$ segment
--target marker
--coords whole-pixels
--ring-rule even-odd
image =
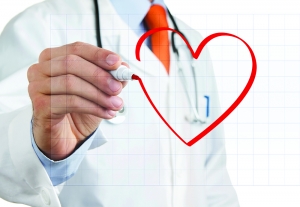
[[[119,81],[123,81],[134,80],[134,78],[133,78],[135,75],[132,70],[128,69],[126,66],[122,65],[117,69],[115,70],[110,70],[109,72],[115,79]]]

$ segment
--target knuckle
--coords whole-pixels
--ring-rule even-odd
[[[99,68],[95,70],[92,75],[94,80],[95,80],[96,85],[95,86],[108,95],[113,96],[115,96],[121,93],[122,89],[121,91],[122,86],[121,88],[120,86],[120,90],[116,91],[112,91],[110,88],[109,83],[111,81],[112,77],[105,71],[104,71],[100,68]],[[120,83],[119,83],[120,85],[122,84]]]
[[[75,41],[77,42],[71,43],[71,46],[77,47],[75,46],[82,46],[84,43],[80,41]]]
[[[70,55],[66,55],[63,60],[62,62],[63,66],[63,67],[70,68],[73,66],[77,59],[77,56],[76,55],[68,54]]]
[[[39,58],[40,63],[41,61],[51,59],[51,48],[47,48],[45,49],[40,53]]]
[[[64,84],[66,91],[68,91],[72,90],[73,86],[77,83],[75,83],[76,81],[76,77],[74,75],[68,74],[64,76]]]
[[[36,74],[38,70],[38,64],[34,64],[30,66],[27,71],[27,78],[29,82],[33,81]]]
[[[38,88],[36,83],[34,82],[30,82],[28,85],[28,92],[30,97],[33,97],[37,91],[37,87]]]
[[[68,106],[71,107],[75,108],[79,108],[80,106],[78,99],[76,96],[77,95],[70,95],[68,99],[69,99],[68,102]]]
[[[107,53],[108,52],[103,52],[106,51],[100,48],[99,49],[98,48],[94,54],[94,57],[93,57],[96,62],[102,64],[100,65],[105,65],[101,63],[105,62],[106,57]]]
[[[65,56],[65,60],[68,61],[72,61],[77,60],[77,56],[73,54],[69,54]]]
[[[70,44],[70,50],[71,54],[79,54],[83,45],[84,45],[84,43],[79,41],[77,41],[75,42]]]
[[[47,102],[46,98],[43,97],[45,96],[35,96],[32,98],[32,102],[34,109],[34,110],[39,111],[43,110],[46,106],[47,108]]]
[[[93,77],[96,78],[102,77],[103,76],[102,69],[100,68],[96,68],[93,73]]]
[[[72,67],[72,65],[74,61],[75,58],[74,55],[67,55],[60,57],[58,62],[59,64],[58,66],[60,70],[64,70],[62,71],[67,72],[67,69],[71,67]]]

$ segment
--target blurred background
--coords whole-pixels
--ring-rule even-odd
[[[299,1],[293,0],[189,0],[182,1],[175,0],[164,0],[172,13],[200,32],[204,37],[215,32],[228,32],[240,36],[253,48],[258,62],[258,70],[255,82],[251,90],[239,107],[224,122],[226,139],[227,161],[227,167],[233,184],[236,190],[242,207],[289,206],[300,206],[300,107],[300,22]],[[244,45],[234,39],[223,37],[208,44],[214,66],[223,111],[225,111],[236,98],[246,84],[251,70],[250,56]],[[9,20],[26,8],[41,1],[35,0],[0,0],[0,33]],[[0,206],[6,207],[25,206],[21,205],[8,203],[0,198]]]

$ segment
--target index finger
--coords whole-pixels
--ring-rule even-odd
[[[105,49],[97,47],[93,45],[81,42],[76,42],[74,43],[65,45],[60,47],[52,48],[48,48],[41,52],[39,59],[39,62],[44,62],[60,56],[75,55],[79,56],[84,59],[102,68],[102,69],[111,70],[115,70],[121,65],[122,61],[121,57],[115,53]]]

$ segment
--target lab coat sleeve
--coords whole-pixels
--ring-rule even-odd
[[[88,137],[86,139],[84,143],[74,152],[68,157],[62,160],[57,161],[53,161],[43,154],[37,146],[34,139],[32,129],[32,123],[31,126],[31,133],[30,131],[31,138],[31,142],[34,150],[39,159],[47,172],[47,173],[50,178],[53,185],[54,186],[60,185],[72,177],[73,177],[86,154],[92,143],[99,128]]]
[[[39,8],[34,11],[30,8],[13,18],[6,26],[0,36],[0,87],[5,90],[0,90],[0,112],[6,112],[15,110],[31,103],[27,91],[28,84],[27,77],[27,71],[30,66],[31,65],[37,62],[40,52],[49,46],[48,42],[49,36],[49,29],[47,29],[47,23],[40,13]]]
[[[51,206],[52,207],[57,207],[61,206],[57,195],[57,189],[53,187],[51,182],[44,168],[35,154],[30,141],[30,122],[32,114],[32,107],[29,105],[20,109],[5,113],[0,114],[0,162],[0,197],[8,201],[25,204],[30,206],[39,207]]]
[[[36,155],[31,142],[30,130],[31,128],[32,108],[27,89],[28,84],[27,79],[27,70],[29,66],[37,62],[40,52],[44,49],[50,47],[50,17],[51,9],[47,7],[50,1],[44,1],[41,5],[32,7],[26,10],[12,19],[4,29],[0,36],[0,135],[0,197],[8,201],[41,207],[46,206],[53,206],[57,207],[61,206],[57,195],[61,191],[64,183],[54,188],[45,169]],[[100,129],[96,137],[90,145],[89,149],[96,148],[105,142]]]
[[[32,114],[32,109],[27,91],[28,82],[27,81],[27,68],[32,64],[36,62],[38,55],[46,45],[42,38],[46,36],[47,31],[41,18],[29,13],[35,14],[31,8],[12,19],[6,26],[0,36],[0,132],[0,197],[6,200],[13,202],[26,204],[32,206],[60,206],[56,190],[52,185],[46,171],[35,154],[30,142],[30,122]]]

